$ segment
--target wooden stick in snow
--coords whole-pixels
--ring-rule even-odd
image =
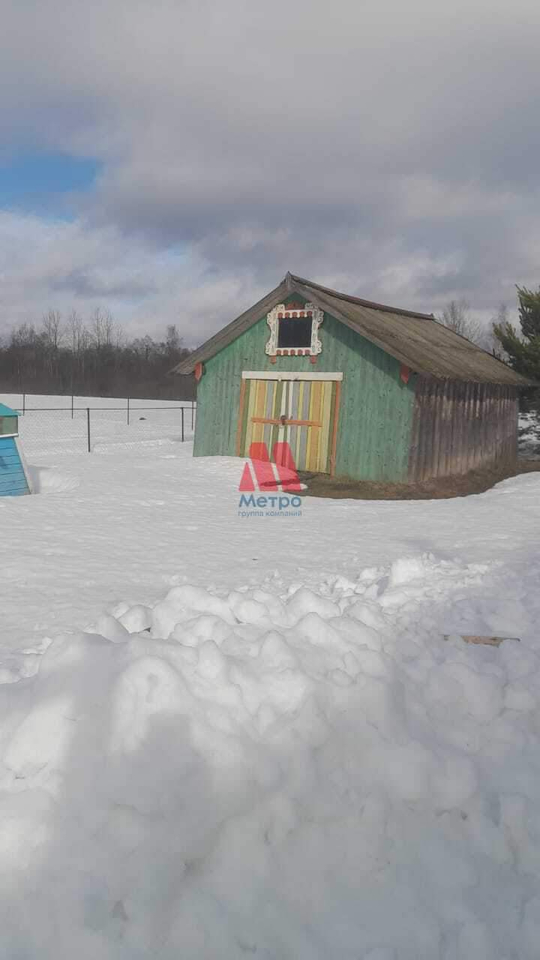
[[[446,641],[452,639],[452,637],[457,636],[465,642],[469,644],[481,644],[499,647],[504,640],[510,640],[520,642],[520,638],[516,637],[493,636],[473,635],[444,635],[444,640]]]

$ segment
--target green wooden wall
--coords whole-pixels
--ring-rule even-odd
[[[242,370],[269,371],[343,372],[343,378],[337,446],[336,475],[360,479],[406,481],[414,404],[414,376],[406,386],[400,379],[400,364],[392,357],[326,313],[320,331],[323,352],[318,356],[316,366],[311,364],[309,357],[280,357],[274,365],[264,352],[270,332],[265,317],[212,358],[205,363],[205,372],[198,386],[194,456],[235,455]]]

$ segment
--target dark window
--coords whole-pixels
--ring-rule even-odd
[[[17,417],[0,417],[0,435],[8,435],[17,433]]]
[[[312,326],[312,317],[305,318],[284,318],[279,320],[278,343],[278,348],[306,348],[311,346]]]

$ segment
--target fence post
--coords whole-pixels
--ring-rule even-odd
[[[182,406],[181,410],[182,430],[182,434],[181,439],[183,443],[185,438],[184,418],[185,420],[184,413],[184,409],[186,409]]]
[[[194,426],[194,416],[195,402],[196,401],[192,400],[191,415],[191,428],[193,432]]]
[[[91,453],[91,412],[89,407],[87,407],[87,439],[88,453]]]
[[[127,398],[127,425],[130,425],[130,400],[131,399]]]
[[[74,397],[72,393],[71,402],[71,417],[73,420],[74,416]]]

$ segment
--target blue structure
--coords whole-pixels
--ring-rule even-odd
[[[24,461],[19,448],[18,437],[18,413],[0,402],[0,496],[16,496],[30,494],[31,490]]]

